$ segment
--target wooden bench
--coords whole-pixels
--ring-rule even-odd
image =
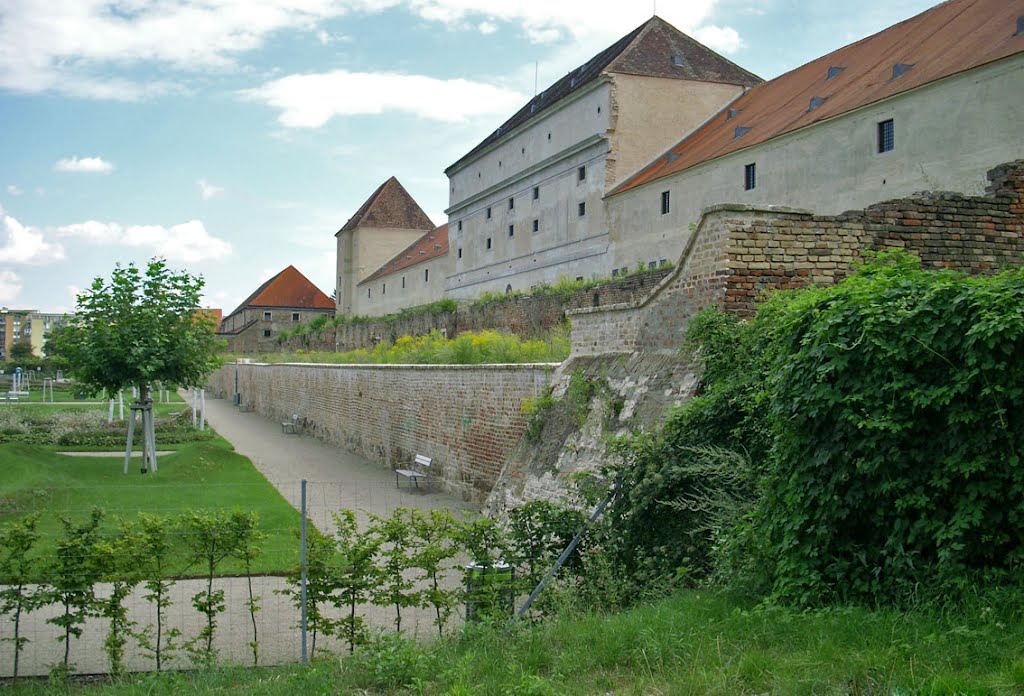
[[[414,487],[418,490],[420,478],[429,481],[431,472],[432,458],[418,453],[407,469],[396,469],[396,487],[400,487],[400,476],[404,476],[409,482],[410,488]]]
[[[284,434],[296,434],[299,432],[300,418],[297,414],[293,414],[291,420],[282,423],[282,430]]]

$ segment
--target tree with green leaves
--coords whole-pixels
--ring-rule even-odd
[[[36,561],[31,554],[39,539],[39,533],[37,529],[39,514],[35,513],[19,520],[8,523],[0,532],[0,615],[13,615],[13,637],[2,640],[13,643],[14,650],[12,680],[17,682],[20,654],[28,640],[20,635],[21,615],[37,607],[37,598],[35,593],[29,591],[29,584],[34,576]]]
[[[335,539],[338,553],[335,557],[338,594],[332,595],[338,607],[347,609],[348,614],[337,621],[336,626],[343,634],[349,645],[350,653],[354,652],[355,645],[364,642],[367,637],[364,617],[357,615],[358,606],[366,603],[379,594],[383,576],[382,571],[377,565],[376,558],[381,542],[380,538],[375,534],[359,531],[355,515],[351,510],[343,510],[333,515],[337,530]]]
[[[414,582],[405,572],[412,567],[410,562],[412,535],[411,509],[399,508],[392,512],[391,516],[386,518],[370,514],[371,524],[370,532],[376,536],[379,541],[381,552],[381,568],[383,581],[373,592],[374,603],[380,606],[391,604],[396,610],[395,622],[396,632],[401,632],[401,612],[403,608],[416,606],[417,602],[416,594],[413,590]]]
[[[216,628],[216,615],[225,611],[225,594],[223,589],[214,589],[214,579],[221,563],[230,556],[235,548],[234,535],[226,513],[219,511],[208,513],[189,511],[180,518],[179,527],[184,539],[189,566],[198,565],[203,568],[206,588],[192,596],[192,605],[206,617],[206,625],[186,646],[194,660],[211,665],[218,657],[213,645]]]
[[[315,658],[318,636],[322,634],[327,636],[334,635],[337,628],[336,622],[325,612],[329,605],[339,605],[340,601],[334,596],[339,582],[337,571],[338,565],[334,538],[328,534],[321,533],[310,522],[307,526],[306,584],[307,628],[311,635],[310,658]],[[298,565],[287,577],[289,588],[274,591],[289,598],[296,609],[301,610],[303,597],[302,588],[302,566]],[[299,537],[299,530],[295,530],[295,537]]]
[[[167,518],[139,512],[138,521],[138,531],[139,571],[146,593],[143,597],[155,607],[155,624],[133,634],[141,647],[154,658],[157,671],[161,671],[164,662],[173,656],[179,647],[175,641],[182,634],[178,628],[164,629],[167,609],[172,605],[170,591],[175,583],[170,565],[174,549],[171,542],[171,525]]]
[[[62,634],[57,639],[64,643],[63,670],[70,670],[70,640],[81,636],[87,619],[96,615],[98,610],[95,587],[101,576],[96,551],[100,538],[100,524],[104,515],[102,510],[94,508],[86,520],[79,523],[66,517],[62,519],[63,532],[56,544],[56,552],[49,570],[49,587],[41,593],[44,604],[61,604],[62,612],[46,621],[62,629]]]
[[[229,532],[232,538],[233,547],[230,555],[243,563],[246,575],[248,595],[246,605],[249,612],[253,631],[253,640],[249,643],[254,659],[254,666],[258,666],[259,652],[258,632],[256,614],[261,608],[261,597],[254,594],[252,580],[252,566],[254,559],[263,551],[258,544],[268,536],[258,529],[258,517],[256,512],[235,510],[229,516]]]
[[[128,636],[132,635],[133,622],[128,617],[127,598],[143,578],[140,572],[142,547],[138,529],[131,522],[122,519],[117,532],[97,542],[95,549],[96,561],[103,580],[109,584],[110,590],[108,596],[97,600],[98,614],[109,621],[109,630],[104,642],[104,649],[108,657],[111,676],[120,676],[124,670],[124,657]]]
[[[143,472],[156,470],[155,443],[151,386],[158,382],[175,384],[183,387],[202,386],[207,375],[219,365],[214,322],[209,313],[198,310],[204,279],[169,269],[165,261],[157,258],[150,261],[144,271],[132,264],[116,266],[109,281],[97,276],[89,288],[78,295],[74,321],[58,333],[53,342],[55,351],[68,359],[72,374],[92,393],[105,392],[112,395],[129,386],[137,387],[139,398],[133,409],[142,412]],[[129,429],[129,448],[135,420],[133,416]]]
[[[426,588],[417,593],[418,606],[434,610],[436,626],[440,637],[456,603],[457,592],[444,587],[443,578],[446,570],[450,570],[458,549],[456,538],[458,523],[448,510],[430,510],[428,514],[413,508],[410,518],[411,534],[410,545],[412,549],[410,564],[417,573],[417,581],[424,584]]]

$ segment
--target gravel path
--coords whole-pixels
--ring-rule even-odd
[[[302,479],[307,480],[307,506],[312,522],[323,530],[333,530],[331,513],[343,508],[355,510],[364,524],[368,513],[386,515],[397,507],[447,508],[472,514],[473,507],[437,491],[408,491],[404,481],[398,490],[393,473],[380,465],[307,436],[283,434],[281,425],[254,413],[241,413],[226,400],[207,399],[207,421],[255,465],[294,507],[299,508]],[[299,612],[288,599],[274,592],[287,586],[281,577],[254,578],[254,592],[261,597],[261,610],[257,615],[261,664],[278,664],[298,661],[300,654]],[[224,589],[227,611],[219,615],[216,645],[222,659],[236,664],[252,664],[252,625],[245,604],[248,597],[245,578],[225,578],[215,581],[215,589]],[[58,611],[55,606],[29,614],[22,619],[22,636],[31,639],[21,656],[20,675],[43,675],[64,656],[62,644],[57,641],[60,629],[45,622]],[[71,658],[78,673],[103,673],[108,665],[101,645],[107,634],[106,622],[95,619],[88,621],[82,638],[72,641]],[[174,603],[168,617],[169,626],[179,629],[186,639],[198,634],[205,619],[191,605],[191,598],[206,585],[200,580],[179,581],[173,589]],[[436,634],[429,611],[403,611],[403,632],[425,638]],[[140,589],[129,598],[130,618],[143,627],[156,620]],[[394,615],[392,609],[367,606],[362,611],[370,627],[393,628]],[[133,641],[129,643],[126,662],[130,671],[154,670],[153,660],[142,655]],[[13,663],[12,643],[5,641],[0,644],[0,676],[10,676]],[[341,652],[341,645],[319,638],[317,648]],[[5,621],[0,631],[0,639],[13,637],[13,622]],[[173,668],[190,666],[183,656],[169,665]],[[103,585],[97,589],[101,595],[110,590]],[[461,618],[453,617],[452,624],[461,623]]]

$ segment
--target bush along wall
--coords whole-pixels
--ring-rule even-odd
[[[702,394],[674,414],[659,434],[620,441],[626,493],[614,512],[623,532],[619,559],[636,571],[717,574],[732,583],[749,583],[781,600],[810,604],[832,601],[899,602],[919,592],[953,596],[979,580],[998,582],[1020,577],[1024,548],[1024,380],[1024,270],[974,278],[950,271],[923,271],[915,258],[898,252],[881,254],[838,285],[776,294],[747,322],[707,309],[690,326],[688,343],[705,365]]]

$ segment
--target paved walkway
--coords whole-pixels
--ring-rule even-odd
[[[330,514],[342,508],[356,510],[364,524],[369,513],[385,516],[397,507],[438,508],[446,507],[471,513],[471,506],[437,491],[419,492],[396,488],[394,474],[380,465],[307,436],[283,434],[281,424],[254,413],[240,413],[228,400],[206,399],[206,420],[252,462],[292,505],[299,507],[302,479],[307,480],[307,505],[311,520],[319,529],[334,530]],[[281,577],[260,577],[253,580],[255,593],[260,596],[261,610],[257,616],[261,665],[297,662],[300,655],[299,613],[288,598],[278,593],[288,587]],[[216,645],[223,660],[239,664],[251,664],[252,625],[246,609],[247,591],[244,578],[216,579],[215,589],[224,589],[227,611],[219,615]],[[21,658],[20,673],[42,675],[63,656],[62,645],[55,640],[60,631],[45,621],[58,610],[54,606],[22,617],[22,636],[31,639]],[[73,641],[71,658],[78,673],[103,673],[108,665],[101,646],[107,634],[107,622],[90,618],[80,639]],[[169,626],[180,629],[185,639],[197,635],[205,619],[191,606],[192,596],[206,588],[202,580],[182,580],[172,588],[173,604],[168,617]],[[430,611],[403,610],[403,631],[426,639],[436,634]],[[145,627],[155,621],[151,604],[144,599],[141,587],[128,600],[130,619]],[[371,628],[393,629],[394,612],[390,607],[363,606],[360,611]],[[151,660],[141,655],[133,640],[128,646],[126,662],[129,670],[142,671],[155,669]],[[10,676],[13,658],[10,642],[0,643],[0,676]],[[340,642],[318,638],[318,648],[343,653]],[[12,637],[12,625],[0,626],[0,638]],[[182,657],[170,664],[170,668],[189,667],[189,661]],[[96,590],[101,596],[109,592],[109,586],[101,585]],[[457,625],[462,619],[453,615],[451,626]]]
[[[409,489],[405,480],[397,487],[394,473],[381,464],[305,435],[285,434],[280,422],[272,421],[254,412],[242,413],[228,399],[206,399],[206,418],[216,431],[232,443],[238,452],[251,459],[255,466],[296,509],[300,508],[302,479],[307,481],[307,507],[310,519],[322,530],[334,529],[331,514],[341,509],[385,515],[397,507],[414,507],[422,509],[449,508],[456,510],[475,510],[470,505],[438,491],[436,486],[421,490]]]

